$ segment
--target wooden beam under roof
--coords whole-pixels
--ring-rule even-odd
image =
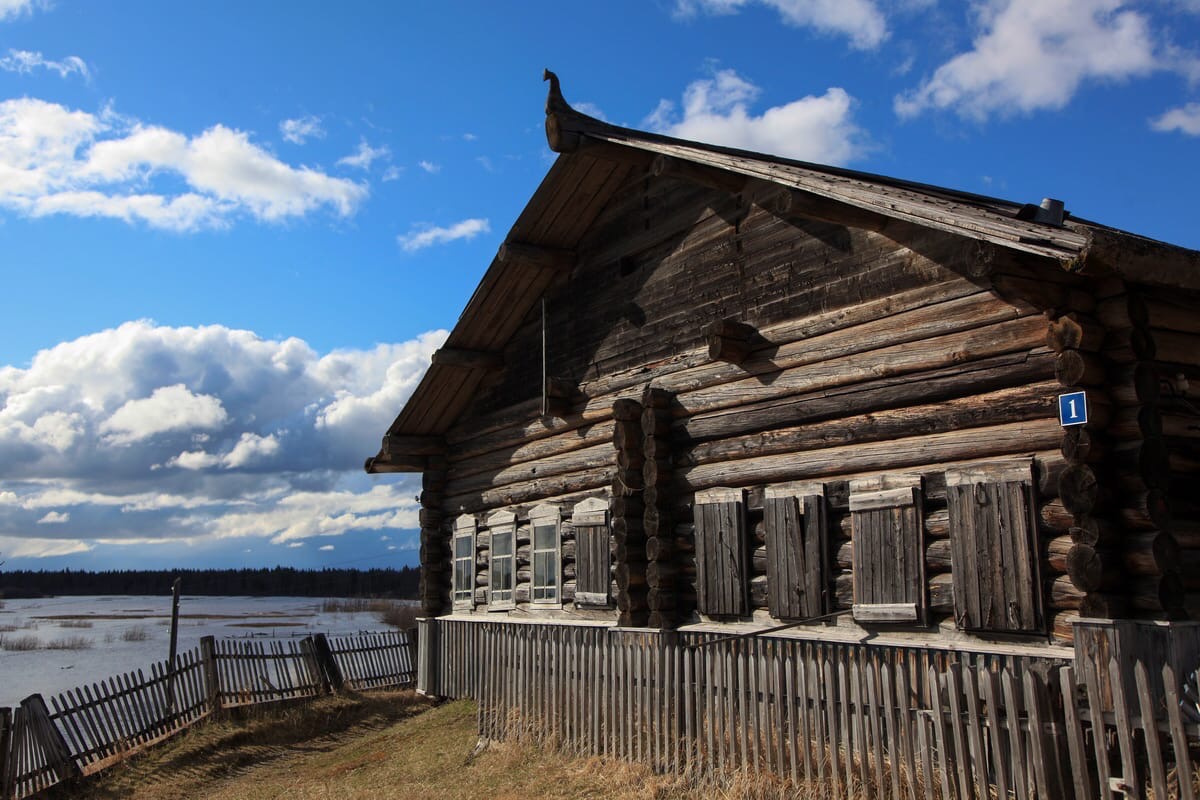
[[[490,371],[502,369],[505,364],[502,353],[474,349],[444,346],[433,353],[431,363],[442,366],[458,367],[468,369],[478,369]]]
[[[367,458],[364,467],[365,471],[369,474],[396,473],[409,473],[424,472],[428,466],[428,458],[419,456],[400,460],[389,459],[382,456]]]
[[[569,272],[575,265],[577,261],[577,254],[572,250],[543,247],[538,245],[516,241],[508,241],[503,244],[498,252],[497,259],[503,263],[519,262],[524,264],[536,266],[555,272],[564,273]]]
[[[654,158],[650,168],[651,174],[657,177],[673,178],[732,194],[736,194],[742,191],[747,181],[746,176],[726,170],[705,166],[664,154],[660,154]]]
[[[413,456],[420,456],[439,455],[445,453],[446,445],[444,437],[436,435],[421,435],[389,433],[383,437],[382,447],[380,454],[391,460]]]

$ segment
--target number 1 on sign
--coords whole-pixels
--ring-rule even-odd
[[[1085,392],[1079,391],[1058,396],[1060,421],[1061,425],[1066,426],[1087,424],[1087,405]]]

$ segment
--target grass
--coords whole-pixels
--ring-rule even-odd
[[[93,644],[93,640],[83,636],[71,636],[63,638],[50,640],[44,644],[45,649],[52,650],[83,650],[92,648]]]
[[[29,635],[24,635],[20,636],[10,636],[0,637],[0,649],[8,651],[30,651],[39,649],[40,641],[37,636]]]
[[[93,627],[93,622],[89,620],[79,619],[65,619],[58,623],[58,627],[62,628],[79,629],[89,629]]]
[[[121,640],[127,642],[139,642],[148,640],[150,635],[148,630],[145,626],[137,625],[123,630],[120,636]]]
[[[373,598],[329,598],[322,601],[321,611],[325,613],[374,613],[379,621],[388,626],[404,630],[415,627],[419,609],[414,604],[389,599]]]
[[[676,775],[656,775],[646,766],[604,758],[571,756],[542,745],[516,742],[493,743],[481,751],[477,749],[476,708],[467,700],[436,706],[409,691],[332,697],[272,712],[259,710],[246,717],[201,725],[165,744],[82,785],[61,788],[52,797],[86,800],[199,800],[312,800],[330,798],[341,800],[524,800],[533,797],[560,800],[613,798],[617,800],[767,800],[774,797],[807,800],[829,797],[829,788],[811,784],[795,787],[775,776],[743,773],[695,782]]]

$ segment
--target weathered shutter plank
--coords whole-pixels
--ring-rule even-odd
[[[853,529],[854,617],[859,621],[882,622],[923,621],[926,595],[919,476],[883,476],[852,481],[850,503]]]
[[[963,629],[1003,632],[1031,632],[1041,629],[1042,617],[1036,560],[1036,528],[1032,519],[1032,476],[1030,462],[1022,460],[979,464],[947,471],[947,499],[949,510],[956,620]]]
[[[746,579],[747,562],[743,496],[741,490],[716,489],[697,493],[695,510],[697,561],[704,564],[702,579],[699,583],[698,600],[701,612],[716,615],[742,615],[746,613],[748,583]]]
[[[609,533],[606,525],[576,525],[577,575],[576,604],[603,605],[608,603],[609,581]]]

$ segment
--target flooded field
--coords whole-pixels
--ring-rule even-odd
[[[63,597],[22,600],[4,600],[0,613],[0,706],[13,706],[36,691],[46,696],[138,668],[148,671],[150,663],[168,658],[171,603],[170,596],[105,596],[101,597]],[[261,597],[184,597],[180,605],[179,652],[195,648],[203,635],[225,638],[276,638],[303,637],[317,632],[340,635],[387,628],[376,611],[331,609],[356,609],[363,604],[355,601],[325,601],[319,598]]]

